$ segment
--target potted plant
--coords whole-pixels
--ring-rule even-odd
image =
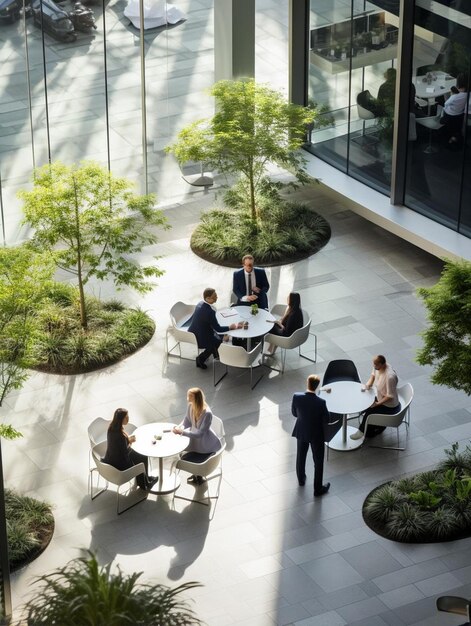
[[[255,303],[251,305],[251,314],[255,316],[256,315],[258,314],[259,310],[258,305]]]

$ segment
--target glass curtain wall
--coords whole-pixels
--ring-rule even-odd
[[[0,10],[0,192],[2,226],[7,244],[22,240],[29,235],[21,224],[21,214],[16,192],[28,185],[34,168],[55,160],[71,163],[92,159],[135,181],[140,192],[157,192],[160,203],[171,200],[177,192],[184,194],[187,190],[173,157],[166,156],[163,149],[187,122],[212,114],[212,99],[204,92],[214,81],[213,0],[183,0],[176,6],[162,0],[99,0],[86,2],[75,17],[73,0],[32,0],[24,5],[22,0],[1,3],[9,7],[7,12]],[[144,27],[142,40],[139,20],[140,5],[144,10]]]
[[[416,133],[415,140],[408,142],[406,205],[464,234],[471,235],[471,121],[471,111],[469,99],[471,64],[471,7],[469,3],[425,0],[415,0],[415,31],[412,64],[412,88]]]
[[[310,41],[309,101],[321,106],[327,125],[314,130],[311,137],[311,151],[350,175],[385,193],[389,193],[391,180],[391,164],[395,93],[399,2],[389,1],[386,11],[380,3],[363,0],[311,0]]]

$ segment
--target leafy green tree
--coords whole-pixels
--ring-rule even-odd
[[[34,183],[32,191],[20,191],[19,196],[24,202],[25,222],[34,229],[33,245],[39,250],[47,250],[52,253],[58,267],[74,275],[77,280],[80,298],[81,326],[87,329],[87,314],[84,287],[92,276],[102,280],[111,277],[117,288],[128,286],[142,293],[150,290],[153,285],[149,279],[161,276],[163,272],[156,265],[142,266],[129,257],[142,251],[143,247],[158,242],[154,227],[167,227],[166,220],[161,211],[154,209],[155,195],[137,195],[132,191],[133,183],[123,178],[115,177],[99,164],[90,162],[69,166],[58,162],[38,168],[34,175]]]
[[[70,562],[64,567],[36,579],[44,585],[26,606],[26,623],[32,626],[189,626],[202,624],[186,601],[179,598],[181,594],[201,585],[193,582],[186,583],[172,589],[160,584],[149,585],[136,582],[143,573],[136,573],[126,576],[118,569],[116,574],[111,574],[111,564],[100,566],[94,554],[89,552],[87,557],[78,558]]]
[[[267,184],[267,167],[270,162],[275,162],[292,171],[301,184],[310,180],[302,168],[305,161],[299,150],[305,140],[306,128],[313,123],[317,116],[317,111],[287,102],[282,94],[264,85],[257,85],[254,80],[238,81],[221,81],[212,86],[211,93],[216,99],[216,113],[211,119],[201,120],[191,124],[179,133],[177,142],[167,147],[167,151],[173,153],[179,162],[200,161],[224,174],[240,176],[246,193],[246,203],[253,221],[259,218],[258,198]]]
[[[440,279],[432,288],[419,288],[418,293],[422,298],[428,311],[429,327],[422,333],[424,340],[424,346],[418,351],[417,360],[421,365],[432,365],[434,369],[431,380],[434,384],[442,385],[471,394],[471,263],[465,260],[455,261],[447,260]]]
[[[52,283],[52,276],[55,270],[54,264],[48,255],[36,253],[25,246],[7,248],[0,248],[0,407],[10,391],[21,388],[28,375],[26,370],[34,364],[34,343],[37,335],[36,314],[45,298],[48,289]],[[20,436],[12,427],[0,424],[0,436],[11,437]]]

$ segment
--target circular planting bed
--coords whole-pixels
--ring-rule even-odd
[[[219,265],[238,267],[244,254],[252,254],[257,264],[268,266],[291,263],[306,258],[320,250],[330,240],[331,232],[329,224],[324,218],[303,204],[280,201],[261,208],[258,223],[252,220],[247,210],[236,209],[226,210],[216,209],[203,214],[200,223],[193,232],[191,239],[191,247],[194,253],[206,260]]]
[[[394,541],[414,543],[424,543],[450,541],[471,536],[471,449],[468,445],[463,453],[459,452],[458,444],[454,444],[450,450],[446,450],[447,458],[435,469],[396,481],[391,481],[376,488],[366,497],[362,510],[364,522],[377,534]]]
[[[8,541],[9,550],[10,570],[13,572],[34,560],[45,550],[51,540],[54,530],[54,519],[51,506],[46,503],[30,497],[20,495],[14,491],[6,489],[5,494],[5,501]]]
[[[114,364],[123,358],[135,352],[151,339],[155,331],[155,323],[143,310],[125,307],[121,302],[115,300],[104,302],[94,297],[86,296],[88,324],[86,330],[81,327],[78,291],[73,287],[65,284],[57,283],[53,288],[46,303],[38,313],[39,330],[34,349],[36,364],[35,368],[41,371],[58,374],[77,374],[91,371]]]

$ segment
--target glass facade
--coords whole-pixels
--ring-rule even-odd
[[[394,136],[406,159],[406,174],[402,192],[403,204],[469,237],[471,222],[471,111],[469,92],[471,69],[471,10],[469,4],[458,0],[416,0],[413,7],[414,27],[409,42],[405,34],[400,52],[400,0],[310,0],[308,101],[317,103],[326,122],[311,133],[308,149],[332,165],[385,194],[390,195],[393,169],[402,167],[402,163],[393,161]],[[398,94],[403,96],[402,102],[408,102],[407,126],[395,129],[397,113],[396,100]],[[401,84],[396,86],[396,79],[401,59]]]
[[[178,8],[162,0],[152,2],[152,13],[144,21],[145,30],[135,27],[125,14],[132,5],[139,7],[139,0],[103,1],[86,5],[95,21],[96,29],[82,23],[71,25],[72,1],[32,0],[31,4],[13,0],[9,3],[9,11],[0,10],[1,87],[0,116],[0,195],[4,239],[10,243],[26,238],[15,192],[29,183],[33,168],[58,159],[69,163],[91,158],[107,166],[117,175],[123,175],[135,181],[140,192],[157,192],[161,202],[181,174],[172,157],[165,156],[163,148],[172,140],[183,125],[213,113],[212,99],[204,91],[214,83],[214,0],[179,2]],[[146,28],[161,23],[159,28]]]

